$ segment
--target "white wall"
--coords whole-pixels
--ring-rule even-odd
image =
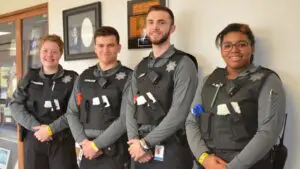
[[[169,6],[175,14],[177,30],[171,39],[178,48],[194,54],[198,59],[202,74],[208,74],[217,66],[224,66],[219,52],[214,45],[214,39],[218,32],[231,22],[241,22],[249,24],[257,38],[255,62],[268,67],[274,70],[280,75],[285,87],[287,98],[287,104],[288,122],[285,142],[289,149],[289,154],[286,169],[295,169],[300,168],[300,137],[297,130],[300,130],[300,114],[299,116],[300,108],[296,106],[300,105],[300,68],[298,67],[300,62],[299,52],[300,44],[300,22],[299,18],[300,14],[300,1],[294,0],[227,0],[213,0],[209,1],[205,0],[169,0]],[[107,25],[114,26],[120,33],[123,49],[119,57],[123,64],[132,67],[144,56],[146,56],[149,50],[127,50],[127,0],[102,0],[102,21],[103,25]],[[63,10],[94,2],[96,0],[49,0],[49,32],[58,34],[63,36],[62,21],[62,12]],[[96,63],[96,59],[90,60],[73,61],[65,62],[62,59],[61,63],[65,68],[74,69],[80,73],[87,67]],[[25,0],[28,1],[37,3],[40,1],[34,0]],[[1,7],[0,8],[0,13],[3,13]]]

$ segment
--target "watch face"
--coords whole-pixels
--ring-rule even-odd
[[[140,140],[141,147],[145,150],[145,151],[150,149],[148,145],[146,144],[145,140],[141,139],[143,140]]]

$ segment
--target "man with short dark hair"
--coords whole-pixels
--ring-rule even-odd
[[[130,75],[132,70],[124,66],[117,60],[117,56],[121,49],[121,45],[119,43],[119,34],[114,28],[106,26],[96,30],[94,36],[95,48],[95,52],[98,58],[98,64],[87,69],[77,78],[69,103],[66,115],[74,138],[80,145],[84,155],[80,165],[80,169],[127,169],[129,166],[129,160],[128,147],[126,143],[127,139],[125,134],[126,130],[125,121],[125,113],[120,113],[124,104],[123,101],[122,96],[126,91],[128,85],[127,80]]]
[[[134,162],[132,164],[135,169],[174,169],[185,169],[192,168],[193,162],[192,156],[187,146],[184,125],[197,85],[197,63],[194,57],[184,52],[177,50],[174,46],[170,44],[170,35],[175,31],[174,18],[173,12],[169,8],[162,6],[154,6],[149,9],[146,19],[146,32],[148,37],[152,44],[152,52],[138,64],[133,73],[130,89],[127,100],[126,120],[127,130],[129,141],[129,151]]]

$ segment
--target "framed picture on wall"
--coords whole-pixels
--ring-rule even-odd
[[[166,6],[166,0],[133,0],[127,2],[128,20],[128,49],[149,48],[151,47],[151,43],[146,35],[145,28],[145,21],[148,10],[151,6],[157,5],[161,5]]]
[[[94,52],[94,48],[93,35],[95,30],[101,26],[101,3],[99,2],[94,3],[78,7],[66,10],[63,11],[63,19],[64,45],[64,56],[65,60],[76,60],[81,59],[96,58]]]

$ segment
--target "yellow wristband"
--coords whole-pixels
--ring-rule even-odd
[[[198,162],[202,165],[204,161],[206,158],[207,157],[210,155],[206,152],[203,152],[200,157],[199,156]]]
[[[93,149],[96,151],[100,151],[99,150],[94,142],[91,143]]]
[[[47,130],[50,137],[51,135],[52,137],[53,133],[51,129],[49,125],[47,128]]]

